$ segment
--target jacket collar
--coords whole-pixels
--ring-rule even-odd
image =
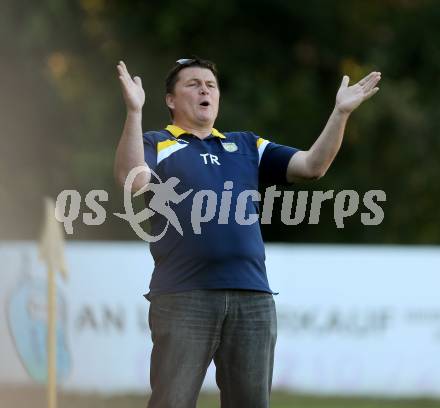
[[[177,126],[173,125],[168,125],[165,129],[170,132],[173,136],[177,138],[181,136],[183,134],[188,134],[190,133],[181,128]],[[212,128],[212,130],[211,134],[214,136],[221,138],[227,138],[223,134],[216,129],[214,128]]]

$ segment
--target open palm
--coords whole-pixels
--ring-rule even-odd
[[[142,110],[142,107],[145,101],[145,93],[142,87],[142,83],[140,77],[136,76],[132,78],[129,73],[124,62],[120,61],[117,66],[118,73],[124,99],[128,110],[138,112]]]
[[[336,106],[341,112],[350,113],[360,105],[364,101],[368,99],[376,93],[380,89],[376,86],[381,78],[380,72],[371,72],[371,73],[352,86],[348,86],[349,82],[349,78],[346,74],[343,78],[341,85],[337,93],[336,100]]]

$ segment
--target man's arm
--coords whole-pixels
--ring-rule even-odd
[[[361,103],[371,97],[380,89],[376,86],[380,79],[380,72],[372,72],[356,84],[352,86],[348,86],[349,80],[349,76],[344,76],[336,97],[336,102],[335,107],[324,129],[318,138],[309,150],[295,153],[290,160],[287,169],[287,181],[292,182],[310,179],[318,179],[324,175],[333,161],[341,145],[347,120],[353,110],[357,108]]]
[[[140,78],[136,76],[132,79],[124,63],[121,60],[117,66],[122,91],[127,110],[127,114],[125,124],[123,130],[116,152],[114,164],[114,176],[117,183],[120,187],[123,187],[128,174],[134,167],[143,166],[146,171],[138,174],[134,180],[131,191],[137,191],[144,186],[150,181],[151,173],[149,168],[144,159],[144,152],[142,128],[142,107],[145,101],[145,95]]]

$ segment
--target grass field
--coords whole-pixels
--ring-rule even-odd
[[[289,394],[275,391],[272,395],[271,408],[386,408],[440,408],[440,400],[420,399],[412,399],[398,400],[394,399],[321,397]],[[94,395],[59,394],[58,408],[146,408],[147,396],[128,396],[106,397]],[[46,408],[45,389],[0,389],[0,408]],[[201,394],[197,408],[219,408],[220,406],[218,394]]]

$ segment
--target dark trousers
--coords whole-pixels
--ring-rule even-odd
[[[274,350],[277,334],[276,311],[272,294],[263,292],[239,290],[193,290],[177,293],[151,296],[149,314],[149,323],[153,344],[151,357],[150,378],[152,392],[147,408],[195,408],[198,396],[209,365],[213,358],[216,368],[216,381],[219,388],[222,408],[268,408],[272,381]]]

